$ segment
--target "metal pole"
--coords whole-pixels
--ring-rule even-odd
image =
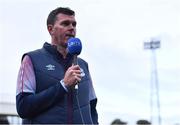
[[[153,80],[150,80],[154,82],[150,84],[153,84],[153,88],[155,89],[156,102],[158,117],[158,121],[159,125],[161,125],[161,118],[160,109],[160,105],[159,90],[159,85],[158,76],[157,69],[156,56],[155,49],[151,49],[152,53],[152,76]]]
[[[144,49],[150,49],[152,53],[151,58],[152,56],[151,63],[151,69],[152,67],[151,74],[150,90],[150,115],[151,113],[150,118],[152,125],[154,121],[153,117],[154,117],[154,106],[156,106],[157,110],[157,112],[155,112],[156,115],[158,115],[158,121],[159,125],[161,125],[161,120],[160,107],[159,92],[158,74],[157,71],[156,56],[155,50],[158,48],[160,48],[160,41],[154,40],[149,41],[151,42],[145,42],[144,45]],[[154,100],[154,98],[155,97],[156,100]],[[155,101],[155,105],[154,102],[154,101]]]

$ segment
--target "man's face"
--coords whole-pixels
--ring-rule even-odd
[[[73,16],[62,14],[61,13],[56,16],[56,20],[54,24],[55,25],[50,25],[49,24],[48,29],[52,38],[52,44],[58,45],[59,46],[66,47],[67,45],[66,43],[69,38],[71,37],[75,37],[76,33],[76,21],[74,16],[72,15]]]

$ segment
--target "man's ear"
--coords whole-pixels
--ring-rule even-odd
[[[51,24],[50,23],[47,27],[49,34],[52,35],[54,30],[53,29],[53,25]]]

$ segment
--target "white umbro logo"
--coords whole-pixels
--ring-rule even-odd
[[[46,65],[46,69],[49,70],[55,70],[55,66],[51,64],[47,64],[49,65]]]

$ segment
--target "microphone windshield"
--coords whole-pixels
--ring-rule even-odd
[[[70,53],[72,55],[79,55],[81,52],[82,48],[82,44],[79,38],[70,38],[69,40],[68,38],[67,45],[68,53]]]

